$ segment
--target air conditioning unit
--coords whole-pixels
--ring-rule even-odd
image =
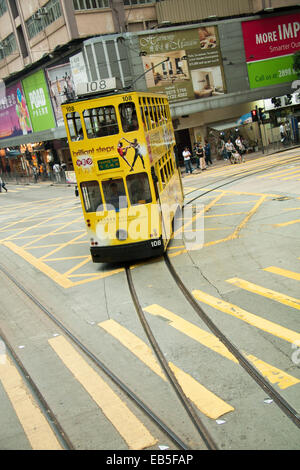
[[[34,13],[32,17],[34,20],[41,20],[41,17],[39,13]]]
[[[45,7],[43,7],[39,9],[38,12],[40,15],[47,15],[47,8]]]

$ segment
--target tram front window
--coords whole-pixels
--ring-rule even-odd
[[[139,173],[137,174],[128,175],[126,179],[129,196],[131,205],[144,204],[152,202],[151,192],[147,173]]]
[[[83,111],[83,115],[86,128],[87,135],[89,139],[118,134],[119,130],[116,116],[115,109],[112,105],[103,107],[87,109]]]
[[[83,132],[82,127],[81,120],[80,116],[78,112],[71,112],[66,115],[68,127],[70,135],[72,141],[82,140],[83,138]]]
[[[100,191],[100,189],[98,181],[85,181],[87,182],[82,182],[80,185],[86,212],[88,213],[91,212],[96,212],[98,208],[98,207],[102,205],[102,199]]]
[[[117,211],[128,206],[127,202],[127,198],[124,184],[123,179],[111,179],[113,180],[103,181],[102,186],[107,208],[108,210],[113,208],[109,206],[112,206]]]
[[[139,127],[138,122],[135,105],[133,102],[129,102],[131,103],[123,103],[119,105],[119,111],[121,119],[122,127],[124,132],[129,132],[133,131],[138,130]]]

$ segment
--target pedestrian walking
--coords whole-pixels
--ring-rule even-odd
[[[182,153],[184,160],[184,161],[186,172],[187,175],[190,172],[191,175],[193,171],[193,168],[191,162],[191,154],[188,148],[189,147],[185,147]]]
[[[0,192],[2,192],[2,188],[5,189],[6,193],[8,191],[6,187],[5,182],[3,180],[1,176],[0,177]]]
[[[56,163],[53,165],[53,169],[55,177],[56,182],[60,182],[61,180],[61,173],[60,164],[58,163]]]
[[[235,142],[236,148],[241,157],[241,159],[244,163],[244,160],[245,162],[244,155],[246,151],[245,147],[240,136],[238,136]]]
[[[229,159],[229,161],[232,154],[235,150],[235,148],[231,140],[232,139],[228,139],[228,140],[225,145],[225,147],[227,154],[227,159]]]
[[[209,162],[211,164],[213,164],[211,158],[211,147],[208,141],[206,140],[205,139],[205,144],[204,148],[205,154],[205,160],[207,167]]]
[[[205,155],[204,149],[201,143],[197,143],[196,146],[195,152],[197,161],[197,168],[199,168],[203,171],[204,170],[206,170]]]
[[[34,183],[37,183],[38,177],[38,170],[36,166],[33,166],[32,169],[34,179]]]

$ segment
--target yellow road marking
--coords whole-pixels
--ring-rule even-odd
[[[198,290],[194,290],[193,293],[194,297],[201,302],[203,302],[225,313],[233,316],[253,326],[277,337],[285,340],[293,344],[300,340],[300,334],[294,331],[289,329],[251,313],[235,305],[212,296],[202,291]]]
[[[125,441],[130,449],[140,450],[155,445],[157,441],[135,415],[131,412],[127,406],[118,396],[82,357],[64,337],[60,336],[49,339],[48,342],[62,361],[89,394]]]
[[[236,215],[246,214],[249,212],[236,212],[232,213],[218,214],[207,215],[203,216],[206,218],[223,217],[231,216]]]
[[[295,224],[300,222],[300,219],[297,219],[283,223],[274,224],[273,226],[276,227],[284,227],[286,226]]]
[[[272,290],[263,287],[244,280],[237,278],[232,278],[225,281],[232,284],[238,287],[273,300],[278,302],[296,309],[300,310],[300,300]]]
[[[158,305],[154,304],[144,308],[145,311],[156,316],[160,316],[169,320],[171,326],[199,343],[235,363],[239,363],[237,360],[220,341],[216,336],[187,321],[166,309]],[[285,389],[300,382],[300,380],[269,364],[248,353],[243,352],[246,358],[259,370],[262,375],[268,379],[270,383],[277,384],[280,389]]]
[[[73,283],[64,276],[59,273],[44,263],[33,256],[22,248],[15,245],[14,243],[8,241],[3,243],[4,247],[5,246],[22,258],[38,269],[46,275],[51,278],[62,287],[67,288],[72,287]]]
[[[27,437],[33,450],[63,450],[57,439],[54,433],[43,414],[35,402],[33,397],[25,385],[18,371],[14,366],[8,356],[6,356],[5,363],[0,365],[0,378],[3,386],[9,398]]]
[[[280,275],[285,277],[299,281],[300,281],[300,273],[280,268],[274,266],[270,266],[272,267],[264,268],[265,271]]]
[[[170,362],[168,363],[184,392],[203,414],[212,419],[216,419],[228,412],[235,410],[232,406],[228,404],[204,387],[191,376],[180,369]],[[115,338],[125,347],[130,350],[133,354],[162,379],[166,381],[166,378],[150,347],[128,330],[113,320],[108,320],[97,324]]]

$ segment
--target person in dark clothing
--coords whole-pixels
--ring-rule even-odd
[[[6,193],[8,191],[5,185],[5,183],[1,177],[0,175],[0,192],[2,192],[2,188],[5,189]]]
[[[211,148],[209,143],[206,139],[205,142],[205,147],[204,145],[205,157],[205,158],[206,163],[207,167],[209,162],[212,166],[211,153]]]

